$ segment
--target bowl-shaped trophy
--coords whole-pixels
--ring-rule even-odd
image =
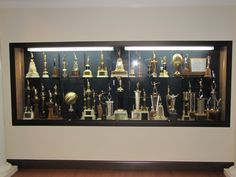
[[[74,92],[69,92],[65,95],[64,99],[67,105],[68,103],[70,106],[71,107],[67,110],[70,112],[74,112],[73,105],[74,104],[75,104],[78,98],[78,95]]]
[[[179,77],[181,74],[180,70],[181,66],[183,63],[183,58],[181,54],[177,54],[173,55],[172,59],[172,63],[176,70],[174,73],[174,76]]]

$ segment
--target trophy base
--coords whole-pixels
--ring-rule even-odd
[[[128,115],[127,111],[122,109],[117,109],[119,110],[115,110],[114,115],[114,119],[117,120],[128,120]]]
[[[211,78],[212,76],[211,69],[209,68],[207,68],[205,72],[204,77],[208,77]]]
[[[80,76],[80,72],[78,71],[72,71],[71,73],[71,77],[79,77]]]
[[[171,121],[173,121],[177,120],[178,116],[176,111],[169,111],[169,115],[168,119]]]
[[[195,120],[206,120],[207,118],[207,114],[203,113],[202,114],[198,113],[195,113]]]
[[[96,120],[96,117],[93,109],[87,109],[83,111],[82,114],[81,120]]]
[[[126,71],[112,71],[111,76],[112,77],[128,77],[128,72]]]
[[[162,71],[164,72],[160,73],[159,77],[166,78],[170,77],[169,76],[167,71]]]
[[[208,110],[207,113],[207,118],[210,120],[220,120],[220,112],[215,110]]]
[[[182,118],[182,120],[190,120],[190,115],[183,115]]]
[[[83,78],[89,78],[93,77],[92,72],[91,70],[85,70],[83,73]]]
[[[38,73],[27,73],[26,76],[26,78],[39,78],[40,77]]]
[[[154,78],[157,78],[157,73],[153,73],[150,75]]]
[[[98,71],[97,73],[97,77],[100,78],[107,78],[108,76],[108,72],[106,71]]]
[[[131,119],[134,120],[148,120],[149,116],[149,112],[148,111],[138,110],[133,110],[131,114]]]
[[[34,118],[34,113],[30,111],[26,111],[28,112],[24,112],[23,119],[24,120],[33,120]]]
[[[114,120],[114,118],[115,120],[114,115],[110,115],[112,116],[106,116],[106,120]]]

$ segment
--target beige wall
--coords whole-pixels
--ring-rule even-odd
[[[102,9],[0,9],[0,28],[4,31],[0,34],[4,79],[3,77],[4,105],[4,112],[6,124],[6,140],[7,158],[12,159],[71,159],[80,160],[84,159],[103,160],[126,160],[181,161],[216,161],[229,162],[234,161],[234,155],[235,123],[234,118],[236,113],[232,111],[231,122],[231,128],[169,127],[82,127],[78,126],[72,127],[63,127],[11,126],[11,113],[9,63],[9,53],[8,42],[80,41],[147,40],[236,40],[236,7],[210,8],[203,7],[173,8],[162,7],[162,8]],[[236,103],[236,94],[232,91],[232,109]],[[236,63],[234,60],[232,68],[236,68]],[[233,82],[232,90],[235,90],[235,83]],[[235,71],[233,71],[233,80],[235,80]],[[236,50],[235,44],[232,51]]]

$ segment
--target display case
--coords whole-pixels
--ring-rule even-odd
[[[12,119],[13,125],[75,125],[110,126],[230,126],[231,71],[232,53],[232,41],[130,41],[116,42],[82,42],[10,43]]]

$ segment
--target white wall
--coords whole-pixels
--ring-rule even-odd
[[[163,7],[161,8],[140,8],[121,9],[117,8],[109,9],[98,9],[94,8],[90,9],[0,9],[0,27],[3,31],[0,35],[2,56],[3,70],[4,113],[6,122],[6,147],[8,159],[49,159],[100,160],[131,160],[176,161],[213,161],[230,162],[234,161],[235,119],[236,113],[231,110],[231,128],[171,127],[83,127],[77,126],[73,127],[27,126],[11,126],[11,113],[9,63],[9,42],[24,42],[65,41],[88,41],[139,40],[236,40],[236,7],[187,7],[183,8],[179,7]],[[232,91],[232,110],[236,102],[236,93]],[[236,68],[236,63],[234,59],[232,68]],[[233,82],[232,90],[235,90],[235,82]],[[233,81],[236,74],[233,70]],[[236,50],[235,44],[232,51]]]

